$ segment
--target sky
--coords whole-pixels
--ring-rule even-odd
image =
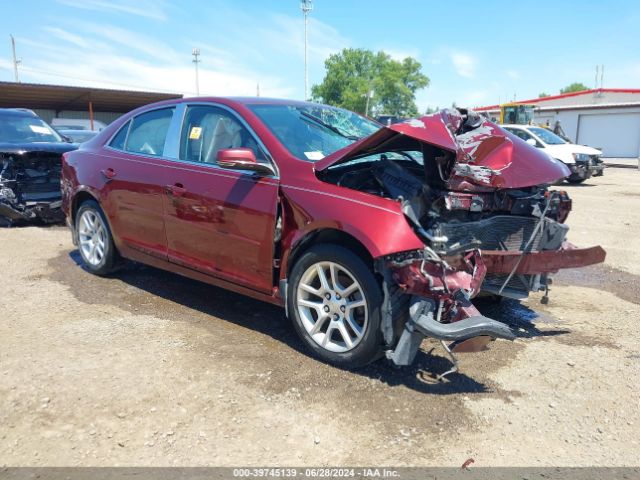
[[[604,65],[604,88],[640,88],[640,1],[554,1],[518,2],[514,1],[346,0],[314,0],[308,28],[309,85],[322,82],[325,58],[347,47],[383,50],[398,60],[410,55],[422,63],[422,72],[430,78],[429,87],[416,93],[419,110],[452,105],[472,107],[537,97],[539,93],[557,94],[559,89],[575,81],[594,87],[596,65]],[[0,38],[0,81],[14,81],[10,34],[16,39],[20,81],[28,82],[170,92],[194,96],[196,91],[192,48],[200,48],[200,95],[256,95],[258,84],[261,96],[302,99],[304,95],[304,23],[299,0],[39,0],[0,0],[2,31]]]

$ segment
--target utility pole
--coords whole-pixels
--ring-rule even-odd
[[[19,77],[18,66],[21,62],[21,61],[17,59],[16,54],[15,41],[14,36],[10,34],[11,41],[12,45],[13,61],[15,80],[16,84],[20,82]]]
[[[366,94],[365,93],[366,99],[365,112],[365,116],[368,116],[369,114],[369,108],[370,100],[373,96],[374,92],[373,90],[368,90]]]
[[[196,89],[196,93],[198,97],[200,95],[199,88],[199,80],[198,63],[202,62],[199,58],[200,54],[200,49],[198,48],[193,48],[192,52],[192,56],[194,57],[192,61],[195,65],[195,73]]]
[[[300,5],[304,16],[304,100],[306,101],[308,97],[308,68],[307,51],[308,37],[307,33],[308,27],[308,15],[313,9],[313,5],[312,0],[302,0]]]

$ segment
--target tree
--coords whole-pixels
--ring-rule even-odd
[[[365,113],[368,99],[368,113],[384,113],[404,117],[417,115],[418,111],[415,102],[415,92],[429,85],[429,78],[421,73],[421,64],[415,59],[408,57],[401,61],[395,60],[382,51],[376,53],[365,49],[344,49],[339,53],[330,55],[325,62],[325,76],[322,83],[313,86],[311,91],[313,100],[341,107],[361,113]]]
[[[585,85],[579,82],[575,82],[565,87],[560,89],[560,94],[563,94],[588,90],[589,88]]]
[[[544,92],[541,92],[538,96],[538,98],[542,98],[549,97],[550,95]]]

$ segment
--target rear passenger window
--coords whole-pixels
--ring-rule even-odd
[[[124,150],[125,143],[128,131],[131,121],[128,121],[118,132],[112,140],[109,145],[111,147],[120,150]]]
[[[164,147],[165,142],[173,114],[175,108],[165,108],[141,114],[134,118],[126,141],[125,150],[129,152],[150,155],[159,156],[163,155]]]

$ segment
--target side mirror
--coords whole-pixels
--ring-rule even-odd
[[[252,149],[246,148],[233,148],[231,149],[222,149],[218,151],[216,156],[217,164],[221,167],[229,169],[254,171],[254,172],[265,175],[274,175],[275,173],[270,165],[264,164],[258,162]]]
[[[535,139],[531,138],[530,138],[526,140],[526,144],[527,143],[532,146],[536,147],[537,145],[537,141]]]

